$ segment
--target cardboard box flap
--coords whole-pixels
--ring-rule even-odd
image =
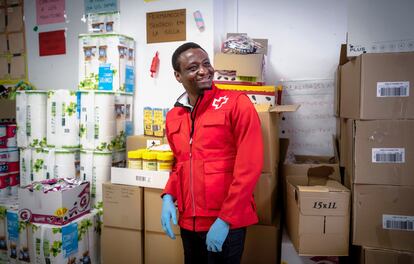
[[[257,49],[256,53],[261,54],[267,54],[268,44],[268,39],[252,39],[255,41],[259,43],[262,47],[258,49]],[[247,33],[227,33],[226,39],[232,36],[245,35],[247,36]]]
[[[301,192],[349,192],[349,189],[348,189],[344,186],[338,182],[333,180],[328,180],[326,184],[326,185],[303,186],[297,186],[298,191]]]
[[[278,113],[285,112],[294,112],[298,110],[300,106],[299,104],[287,105],[281,105],[273,106],[273,107],[269,104],[256,104],[254,105],[255,107],[257,112],[274,112]]]

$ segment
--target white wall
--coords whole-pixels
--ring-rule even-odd
[[[143,106],[171,107],[177,98],[184,90],[174,78],[171,63],[171,54],[181,42],[146,44],[146,13],[151,12],[183,8],[187,8],[187,41],[195,41],[205,48],[213,60],[213,54],[218,51],[226,32],[244,32],[253,38],[269,38],[269,50],[266,71],[268,85],[281,80],[332,79],[334,70],[339,58],[339,48],[341,43],[345,43],[346,31],[347,1],[335,0],[297,0],[293,1],[273,0],[162,0],[146,3],[142,0],[119,0],[121,15],[121,33],[129,35],[135,39],[137,44],[135,114],[135,133],[143,133],[142,116]],[[76,89],[78,81],[78,34],[86,32],[86,24],[81,20],[84,12],[83,0],[66,0],[67,23],[40,26],[37,33],[33,30],[36,23],[35,0],[25,0],[26,39],[28,50],[28,66],[29,80],[40,89]],[[67,28],[67,55],[39,57],[38,52],[38,32],[60,29]],[[160,66],[157,78],[151,78],[149,70],[155,51],[159,51]],[[205,32],[199,32],[194,22],[193,13],[200,9],[206,26]]]

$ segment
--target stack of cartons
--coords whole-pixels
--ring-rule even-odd
[[[278,165],[280,157],[279,154],[279,140],[278,133],[280,113],[285,112],[292,112],[298,109],[299,105],[283,105],[272,107],[267,105],[255,104],[261,124],[264,152],[263,154],[264,158],[262,172],[254,190],[254,195],[259,221],[257,225],[248,227],[245,248],[245,252],[242,259],[242,263],[273,263],[280,258],[280,240],[281,236],[280,215],[277,214],[280,193],[278,192],[279,188]],[[263,236],[267,237],[266,242],[266,246],[263,245]]]
[[[352,229],[352,244],[362,246],[363,250],[365,263],[379,263],[368,260],[374,258],[367,256],[382,254],[392,255],[396,259],[400,254],[407,256],[406,252],[414,252],[414,206],[411,202],[414,198],[414,178],[412,174],[414,163],[414,142],[412,138],[414,131],[414,98],[411,87],[414,82],[414,52],[405,53],[387,53],[363,54],[349,61],[341,67],[340,92],[341,140],[341,158],[345,167],[345,185],[351,187],[353,192]]]
[[[253,40],[261,45],[261,47],[257,49],[255,53],[251,54],[216,53],[214,60],[215,75],[214,76],[214,82],[219,89],[239,91],[245,92],[246,94],[254,104],[269,104],[273,106],[275,105],[275,86],[265,86],[265,62],[268,46],[268,39],[255,39]],[[228,37],[238,35],[230,33],[226,36]]]
[[[103,253],[109,248],[108,255],[103,255],[105,263],[110,256],[123,256],[125,261],[120,262],[125,263],[184,263],[184,255],[179,227],[173,225],[173,230],[177,239],[173,240],[166,235],[161,227],[162,190],[168,180],[169,172],[161,171],[149,171],[127,168],[113,168],[111,172],[111,183],[104,184],[104,211],[105,209],[104,221],[103,240],[110,229],[113,232],[121,232],[125,234],[119,236],[118,240],[110,243],[103,242]],[[127,137],[127,150],[132,150],[146,148],[153,146],[167,143],[166,137],[159,137],[140,135]],[[108,199],[111,195],[110,190],[115,189],[130,188],[140,192],[140,196],[139,201],[130,197],[127,202],[116,202],[115,199]],[[139,226],[131,227],[123,220],[132,219],[132,215],[139,215]],[[120,220],[114,226],[109,219],[116,217]],[[137,256],[137,247],[139,247],[139,256]],[[139,239],[132,240],[139,235]],[[124,216],[114,216],[120,214]],[[129,245],[127,248],[123,245]],[[112,204],[115,202],[119,205]],[[112,261],[116,261],[114,257]]]

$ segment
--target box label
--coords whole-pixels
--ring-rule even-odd
[[[71,255],[78,252],[78,225],[75,223],[66,226],[62,227],[62,248],[64,252],[64,257],[67,258]]]
[[[134,92],[135,76],[134,71],[134,67],[127,65],[126,64],[125,72],[126,70],[125,77],[125,91],[133,93]]]
[[[338,208],[336,202],[327,202],[319,201],[315,201],[313,205],[313,208],[316,209],[336,209]]]
[[[149,177],[137,175],[136,177],[136,181],[139,182],[147,183],[151,183],[151,177]]]
[[[99,67],[99,83],[98,90],[112,90],[113,78],[113,72],[111,69],[111,65],[109,64],[104,64]]]
[[[408,97],[409,95],[409,81],[404,81],[400,82],[377,82],[377,97]]]
[[[383,229],[397,230],[410,231],[414,231],[414,216],[391,215],[390,215],[383,215]]]
[[[405,148],[372,148],[372,163],[405,163]]]
[[[11,241],[18,241],[19,234],[18,232],[18,228],[19,224],[18,221],[18,217],[17,213],[9,212],[7,212],[7,223],[8,239]]]

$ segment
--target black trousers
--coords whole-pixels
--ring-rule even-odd
[[[207,232],[197,232],[186,230],[181,228],[181,236],[184,250],[185,264],[240,264],[244,248],[246,233],[246,228],[233,229],[229,231],[229,233],[222,247],[222,252],[213,252],[207,251],[206,238]]]

